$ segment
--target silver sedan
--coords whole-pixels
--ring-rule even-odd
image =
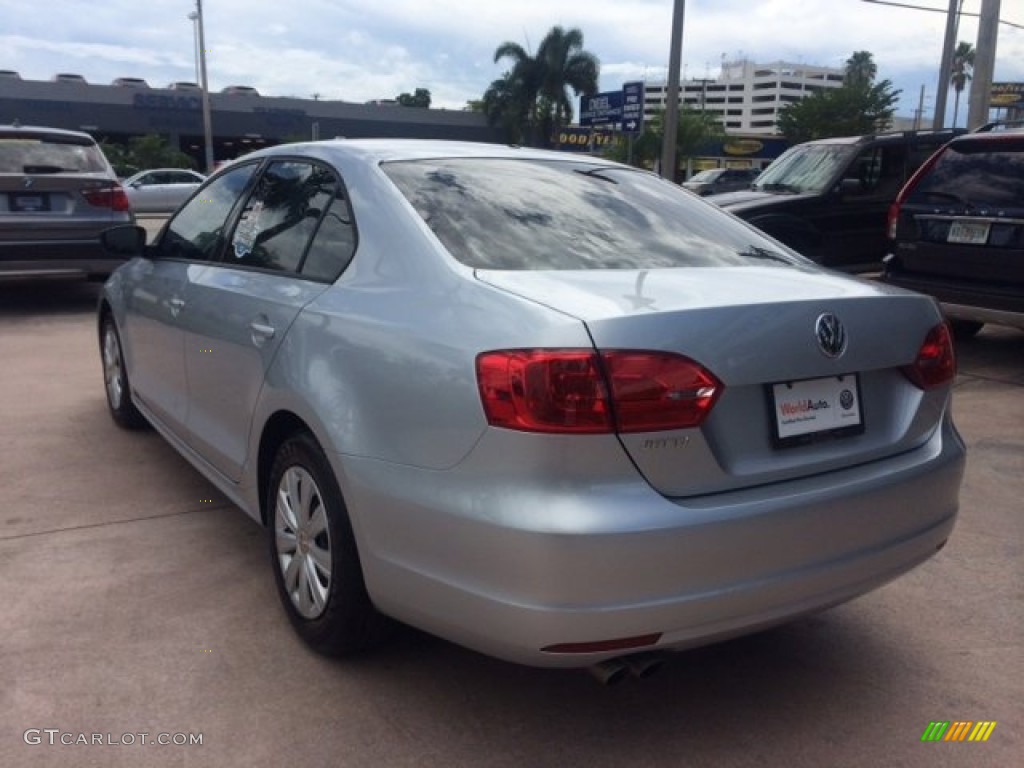
[[[953,530],[965,455],[949,409],[955,365],[949,331],[932,299],[827,272],[713,206],[654,175],[596,158],[490,145],[386,140],[339,140],[269,148],[246,156],[215,176],[171,218],[151,246],[137,227],[111,229],[103,239],[116,255],[134,257],[106,282],[97,322],[109,409],[122,426],[150,425],[267,531],[270,559],[286,613],[302,638],[320,652],[344,655],[379,643],[393,618],[496,657],[536,666],[593,667],[605,681],[647,670],[662,654],[763,628],[852,599],[895,578],[941,550]]]
[[[140,213],[169,213],[177,209],[202,183],[206,177],[197,172],[186,169],[169,168],[142,171],[126,179],[123,183],[133,211]]]

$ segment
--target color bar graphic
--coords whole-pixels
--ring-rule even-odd
[[[961,742],[965,741],[982,742],[987,741],[991,735],[997,723],[996,721],[930,721],[921,737],[921,742]]]

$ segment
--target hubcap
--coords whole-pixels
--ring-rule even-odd
[[[114,409],[120,407],[123,395],[123,384],[119,343],[115,332],[112,327],[107,326],[103,340],[103,361],[106,390],[109,402]]]
[[[331,553],[327,513],[319,490],[311,475],[303,467],[292,466],[284,473],[278,486],[275,513],[275,536],[277,559],[286,591],[299,614],[308,619],[316,619],[325,609],[331,581]]]

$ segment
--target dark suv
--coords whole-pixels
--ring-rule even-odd
[[[891,240],[891,254],[885,258],[884,282],[932,295],[939,300],[959,335],[975,333],[987,322],[1024,328],[1024,129],[1002,130],[984,130],[956,138],[934,155],[908,183],[890,208],[888,233]]]
[[[707,199],[745,220],[820,264],[849,272],[881,271],[882,259],[887,252],[885,225],[888,208],[907,179],[933,152],[962,130],[902,132],[811,141],[790,148],[765,169],[748,191],[711,195]]]

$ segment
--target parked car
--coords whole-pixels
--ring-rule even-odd
[[[54,82],[76,84],[87,84],[86,79],[82,75],[74,73],[57,73],[50,79]]]
[[[667,180],[603,159],[497,145],[381,139],[283,145],[254,152],[223,168],[171,217],[150,246],[140,228],[113,228],[103,239],[118,257],[135,257],[105,283],[97,326],[109,409],[118,425],[152,425],[224,494],[267,528],[270,559],[284,608],[298,633],[318,652],[353,653],[379,642],[389,616],[496,657],[538,666],[594,667],[605,681],[645,669],[658,654],[764,628],[853,598],[891,580],[939,551],[953,530],[965,453],[950,416],[955,366],[949,332],[933,299],[830,273]]]
[[[709,199],[820,264],[848,272],[879,272],[889,247],[884,233],[888,208],[907,179],[933,152],[961,131],[916,131],[827,139],[803,143],[789,149],[767,167],[748,191],[727,193]]]
[[[986,322],[1024,328],[1024,130],[1016,128],[1004,131],[985,131],[958,137],[937,152],[905,186],[891,208],[889,218],[890,255],[886,259],[883,281],[937,297],[960,335],[976,334]]]
[[[0,278],[59,276],[104,277],[125,260],[106,253],[99,241],[100,232],[110,227],[134,221],[125,192],[100,148],[88,134],[44,127],[0,125]]]
[[[205,176],[192,170],[176,168],[163,168],[142,171],[124,180],[124,186],[133,210],[137,213],[172,212],[180,206],[198,187],[205,180]]]
[[[112,85],[122,87],[138,88],[147,89],[150,87],[144,79],[135,77],[121,77],[112,81]]]
[[[756,180],[760,172],[756,169],[725,168],[702,170],[682,184],[683,187],[702,196],[740,190],[749,189],[752,182]]]

